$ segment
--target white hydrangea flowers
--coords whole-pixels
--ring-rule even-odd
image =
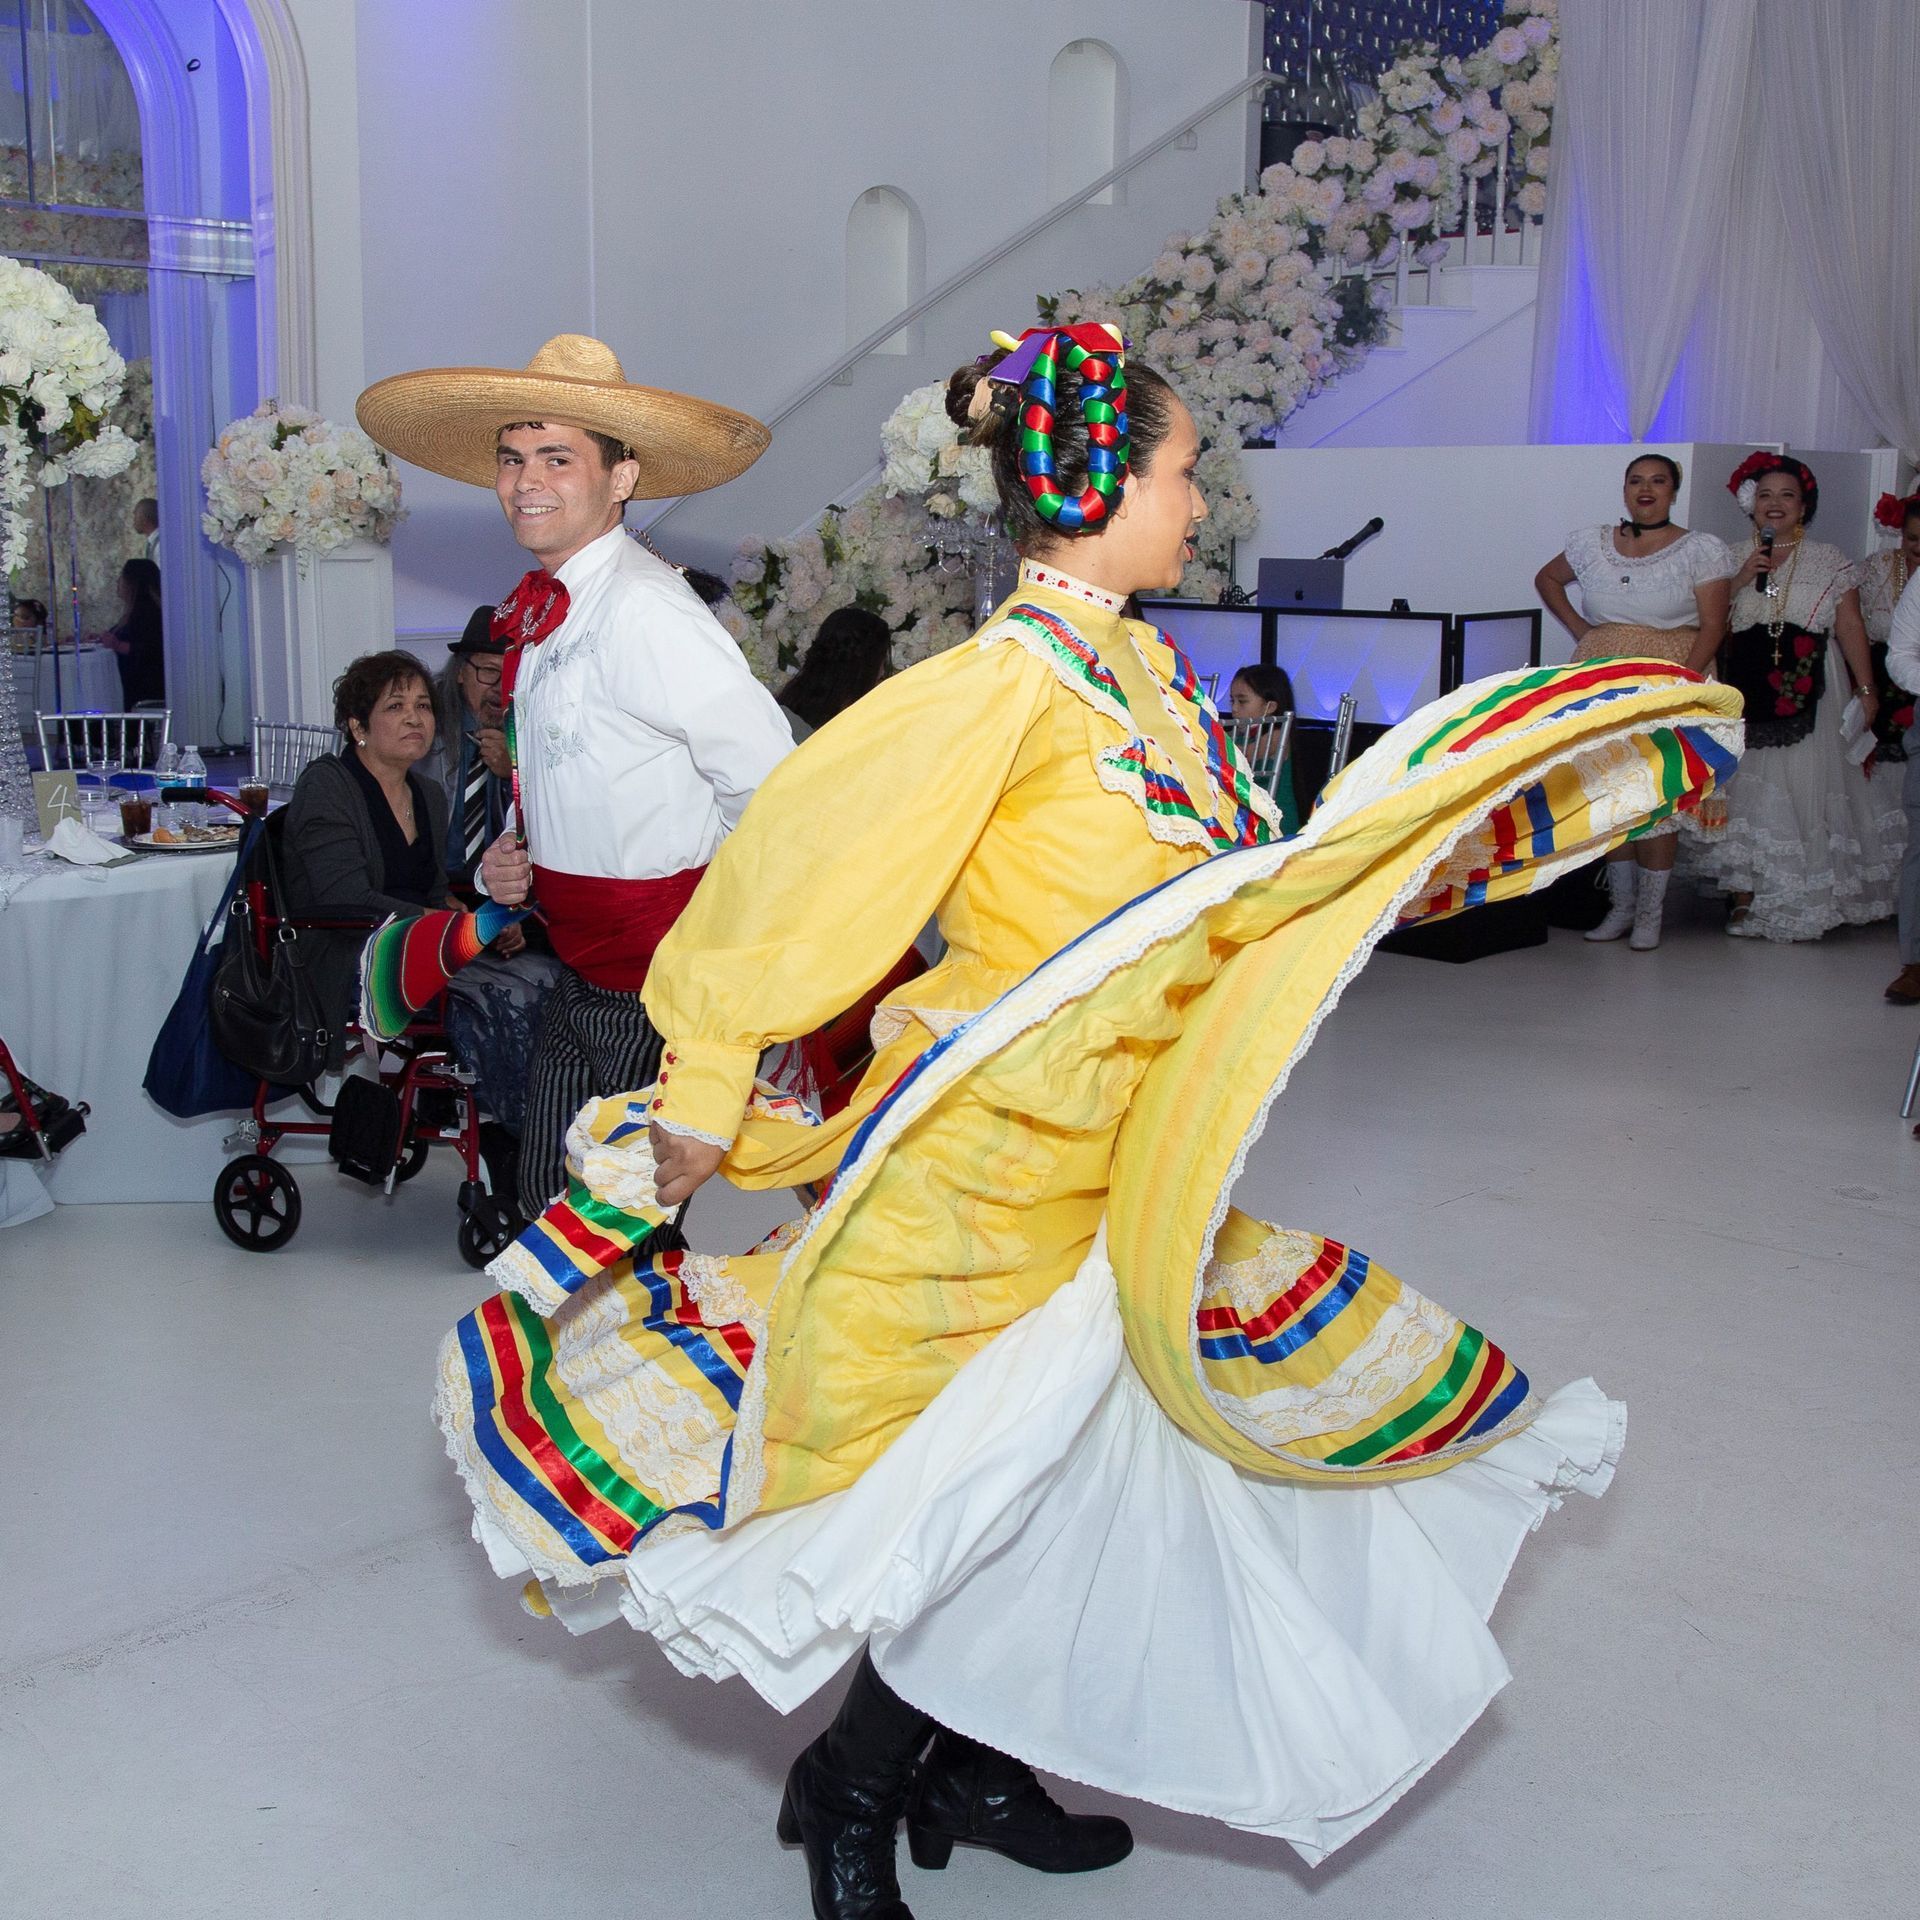
[[[74,477],[105,477],[122,471],[135,459],[136,443],[105,418],[120,398],[127,368],[92,309],[47,273],[0,255],[0,571],[11,575],[24,561],[27,537],[26,507],[35,486],[55,487]]]

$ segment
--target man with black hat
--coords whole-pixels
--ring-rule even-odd
[[[437,746],[448,804],[447,866],[450,879],[469,883],[482,854],[505,828],[511,806],[511,767],[503,724],[502,665],[508,642],[490,632],[494,607],[476,607],[459,641],[449,648],[449,661],[436,686],[438,715]]]

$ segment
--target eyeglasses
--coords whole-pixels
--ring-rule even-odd
[[[502,683],[503,675],[502,667],[497,662],[484,667],[476,661],[469,660],[463,664],[482,686],[497,686]]]

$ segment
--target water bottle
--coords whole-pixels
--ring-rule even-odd
[[[177,782],[182,786],[204,789],[207,781],[207,768],[204,760],[194,745],[188,743],[183,749],[176,775]],[[183,824],[189,828],[204,826],[209,810],[203,802],[185,802],[180,808]]]

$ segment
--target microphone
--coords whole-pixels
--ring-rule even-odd
[[[1343,560],[1351,555],[1360,546],[1383,529],[1385,523],[1381,517],[1375,516],[1350,538],[1325,551],[1320,557],[1324,559]]]
[[[1771,527],[1761,529],[1759,536],[1759,551],[1769,561],[1769,570],[1760,577],[1759,590],[1769,597],[1777,595],[1778,589],[1771,570],[1771,558],[1776,536]]]

